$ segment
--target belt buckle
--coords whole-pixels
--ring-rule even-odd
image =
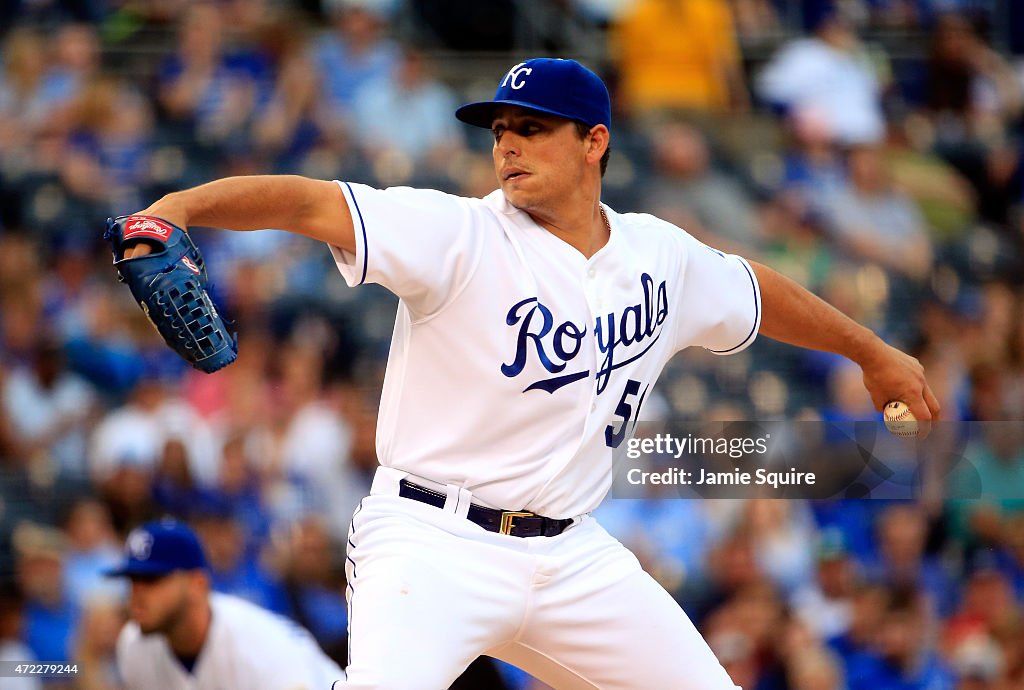
[[[505,535],[510,535],[513,527],[513,519],[519,517],[531,517],[535,515],[531,512],[502,511],[499,533]]]

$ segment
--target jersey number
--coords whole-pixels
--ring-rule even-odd
[[[623,419],[617,432],[612,425],[608,425],[605,430],[606,445],[611,448],[618,448],[626,437],[631,426],[635,426],[637,420],[634,416],[634,408],[627,400],[640,393],[640,397],[636,404],[635,409],[637,416],[650,384],[646,385],[641,393],[640,389],[641,381],[629,379],[624,388],[623,393],[615,410],[615,414]]]

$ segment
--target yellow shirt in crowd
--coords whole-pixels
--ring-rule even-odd
[[[731,12],[726,0],[638,0],[633,8],[614,26],[611,45],[621,73],[621,89],[620,94],[634,111],[669,108],[709,111],[725,110],[730,105],[726,74],[729,67],[738,68],[740,57]]]

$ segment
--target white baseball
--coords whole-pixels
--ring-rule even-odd
[[[891,401],[885,405],[883,412],[885,424],[888,430],[895,435],[903,437],[913,437],[918,435],[918,422],[906,404],[900,401]]]

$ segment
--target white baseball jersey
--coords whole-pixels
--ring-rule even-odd
[[[618,214],[605,207],[611,228],[608,244],[589,259],[508,203],[499,189],[481,200],[410,188],[376,189],[360,184],[340,183],[355,224],[356,254],[330,248],[348,284],[379,283],[401,298],[378,418],[377,448],[380,464],[471,491],[474,501],[507,510],[524,510],[554,518],[574,517],[594,510],[611,486],[612,450],[626,439],[654,382],[671,355],[693,344],[723,355],[740,351],[756,338],[760,318],[760,294],[754,274],[745,259],[713,250],[675,226],[646,214]]]
[[[119,637],[116,653],[118,666],[127,690],[311,690],[326,688],[343,673],[338,665],[324,654],[307,631],[293,622],[231,595],[211,593],[212,620],[207,638],[191,673],[186,670],[172,652],[163,635],[142,635],[136,622],[126,623]]]

